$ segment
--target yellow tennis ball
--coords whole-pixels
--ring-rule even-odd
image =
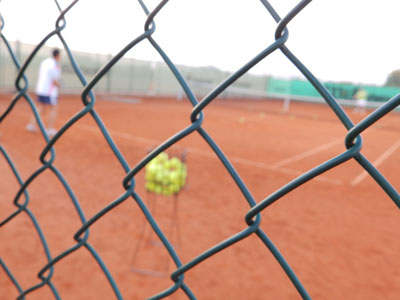
[[[147,182],[146,185],[146,190],[150,192],[155,192],[155,190],[156,184],[153,182]]]
[[[173,160],[169,159],[170,160],[166,160],[164,163],[164,168],[169,169],[167,170],[173,169]]]
[[[160,162],[158,163],[163,163],[168,160],[168,154],[164,152],[162,152],[155,157],[156,161]]]
[[[175,169],[179,169],[181,167],[182,163],[179,159],[180,158],[174,157],[170,159],[170,164],[171,168]]]
[[[177,170],[172,170],[174,171],[170,171],[168,175],[168,179],[169,183],[173,184],[175,183],[179,183],[180,179],[181,176],[179,171]]]
[[[147,165],[146,166],[146,180],[155,180],[156,174],[160,172],[161,166],[157,163],[153,161],[152,161]]]
[[[180,186],[179,182],[177,183],[171,183],[170,186],[171,193],[173,193],[174,194],[179,192],[180,190]]]
[[[163,169],[161,172],[161,177],[160,175],[161,180],[160,181],[164,186],[167,185],[168,185],[169,181],[169,171],[167,169]]]
[[[185,186],[186,182],[186,177],[182,177],[179,183],[180,187],[181,188]]]
[[[161,185],[156,184],[154,190],[155,193],[159,195],[162,194],[163,190]]]

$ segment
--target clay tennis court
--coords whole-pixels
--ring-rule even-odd
[[[281,252],[313,299],[398,299],[400,294],[400,214],[395,204],[355,161],[350,161],[301,186],[263,211],[261,227]],[[303,173],[344,151],[345,129],[326,105],[291,103],[289,113],[281,114],[282,103],[278,101],[218,100],[206,108],[203,126],[228,157],[258,203],[282,186]],[[174,148],[187,150],[188,184],[178,197],[178,219],[172,220],[174,198],[157,196],[154,217],[175,248],[182,262],[186,263],[211,247],[246,228],[244,219],[249,207],[239,189],[205,141],[195,132],[178,143]],[[130,198],[107,214],[91,227],[89,241],[102,258],[119,287],[124,299],[145,299],[171,286],[170,274],[175,270],[172,260],[149,228],[135,260],[133,256],[144,227],[145,219],[134,200]],[[256,235],[251,236],[204,261],[185,274],[185,282],[198,299],[300,299],[299,294],[275,259]],[[68,181],[88,219],[125,192],[122,184],[125,174],[90,115],[86,115],[66,132],[55,145],[56,158],[54,164]],[[111,97],[98,97],[95,107],[122,153],[132,168],[154,147],[190,124],[191,106],[188,101],[179,102],[174,99]],[[53,173],[47,170],[29,185],[30,208],[43,231],[53,257],[76,244],[73,236],[82,225],[69,197]],[[40,282],[36,275],[47,262],[40,240],[27,214],[22,213],[3,226],[0,232],[0,256],[24,290]],[[63,299],[116,299],[112,289],[96,262],[85,248],[81,248],[55,265],[52,281]],[[39,158],[46,141],[38,134],[25,131],[25,126],[31,115],[27,102],[21,100],[1,125],[1,144],[8,152],[24,181],[41,166]],[[400,114],[391,113],[365,132],[362,152],[398,190],[400,184],[398,169],[400,162]],[[0,221],[16,210],[13,201],[19,186],[5,160],[0,158]],[[61,96],[58,123],[59,128],[83,107],[78,96]],[[19,292],[0,268],[0,299],[15,299]],[[26,299],[54,299],[50,289],[45,286],[27,295]],[[136,178],[136,190],[143,199],[150,200],[144,189],[144,170]],[[0,111],[4,111],[13,95],[1,95]],[[187,299],[183,292],[179,290],[167,299]],[[362,117],[347,110],[353,121],[358,122]],[[180,228],[180,240],[174,229],[173,224]]]

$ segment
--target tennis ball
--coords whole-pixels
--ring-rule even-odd
[[[180,175],[179,171],[175,170],[171,171],[170,171],[168,175],[168,179],[169,183],[174,184],[178,184],[180,180],[181,175]]]
[[[153,168],[152,171],[150,168],[146,170],[146,174],[145,175],[146,181],[150,181],[154,180],[155,176],[155,172]]]
[[[182,163],[181,162],[179,159],[180,158],[174,157],[170,159],[170,164],[171,168],[175,169],[179,169],[180,168]]]
[[[186,178],[187,176],[187,169],[186,165],[183,165],[180,171],[181,175],[181,177],[182,177]]]
[[[158,174],[161,172],[162,168],[162,167],[160,164],[156,163],[152,163],[150,164],[149,164],[146,170],[146,180],[150,181],[154,181],[157,180],[157,176],[159,176]]]
[[[179,183],[171,183],[169,187],[171,191],[172,194],[177,193],[180,191],[180,187]]]
[[[156,185],[154,189],[154,192],[159,195],[163,193],[162,192],[163,190],[161,185]]]
[[[244,122],[245,124],[246,119],[244,117],[240,117],[239,119],[239,123],[243,124]]]
[[[161,152],[161,153],[157,155],[155,159],[158,159],[156,160],[160,163],[166,163],[164,162],[168,160],[168,154],[164,152]]]
[[[150,161],[146,166],[146,171],[149,170],[151,170],[157,167],[158,164],[156,160],[155,161],[154,159]]]
[[[151,192],[155,192],[156,184],[153,182],[147,182],[146,185],[146,190]]]
[[[167,160],[169,159],[165,160],[163,164],[163,168],[164,168],[168,170],[172,168],[171,161],[172,160]]]
[[[155,175],[155,181],[159,183],[161,183],[165,182],[166,172],[162,167],[160,168],[159,168]]]
[[[179,183],[179,184],[181,188],[185,186],[186,182],[186,177],[182,177]]]

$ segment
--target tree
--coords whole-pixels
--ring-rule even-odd
[[[393,70],[388,76],[385,85],[388,86],[400,86],[400,70]]]

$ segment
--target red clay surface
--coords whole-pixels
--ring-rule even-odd
[[[350,161],[328,172],[293,191],[263,211],[261,227],[284,256],[313,299],[400,299],[400,213],[394,203],[371,178],[362,176],[363,170],[355,161]],[[213,102],[205,111],[204,127],[228,157],[258,203],[302,173],[344,151],[345,130],[327,106],[291,103],[289,114],[280,113],[281,101],[240,101]],[[188,150],[188,185],[178,198],[178,215],[181,243],[171,233],[173,197],[158,197],[154,216],[161,228],[174,245],[183,264],[222,241],[247,227],[243,219],[250,207],[227,172],[203,139],[195,133],[179,142],[177,146]],[[143,229],[144,218],[134,199],[129,199],[106,215],[91,227],[89,241],[102,258],[118,285],[124,299],[145,299],[171,286],[169,275],[175,269],[164,248],[160,246],[150,229],[135,260],[133,255]],[[198,299],[297,299],[301,298],[275,259],[257,236],[253,235],[202,262],[185,274],[185,282]],[[68,181],[88,219],[125,192],[122,183],[125,173],[105,141],[91,116],[87,115],[64,134],[55,146],[56,156],[54,164]],[[95,107],[131,168],[142,159],[148,148],[157,145],[190,124],[191,104],[170,99],[142,99],[137,103],[97,100]],[[28,186],[30,201],[28,207],[33,213],[42,229],[53,257],[76,244],[73,238],[81,223],[69,197],[53,173],[47,170]],[[0,255],[24,290],[39,282],[37,274],[47,261],[38,236],[26,214],[22,213],[0,228]],[[81,248],[55,265],[52,281],[63,299],[115,299],[112,289],[94,259],[85,248]],[[24,101],[20,101],[8,117],[0,125],[1,145],[7,150],[24,180],[41,166],[39,156],[45,144],[42,136],[23,130],[32,112]],[[392,113],[365,132],[363,152],[370,161],[378,163],[378,168],[395,188],[399,188],[398,167],[400,163],[400,152],[397,145],[400,139],[400,115]],[[4,219],[14,211],[13,200],[19,187],[5,159],[0,157],[0,221]],[[79,98],[65,96],[60,101],[58,128],[83,107]],[[0,268],[0,299],[15,299],[19,294],[4,272]],[[28,295],[26,299],[54,299],[47,285]],[[144,171],[137,175],[137,193],[148,203],[149,197],[144,191]],[[0,102],[0,112],[4,110],[12,95],[2,95]],[[187,299],[183,292],[179,290],[167,299]],[[354,122],[358,122],[362,116],[349,113]],[[133,271],[138,269],[155,272],[147,275]]]

